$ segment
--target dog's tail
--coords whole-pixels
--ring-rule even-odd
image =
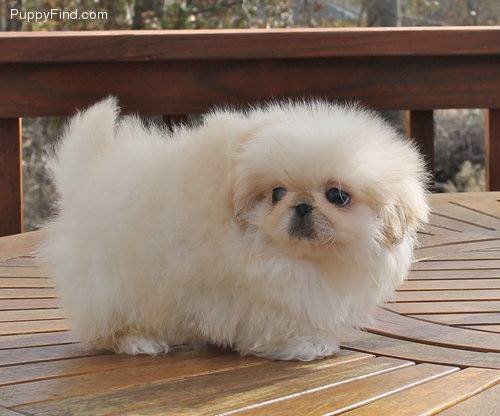
[[[49,166],[58,191],[62,198],[69,196],[78,186],[82,178],[91,173],[96,163],[106,154],[114,139],[119,109],[117,101],[114,97],[109,97],[80,112],[70,120],[65,130],[61,141],[50,158]]]

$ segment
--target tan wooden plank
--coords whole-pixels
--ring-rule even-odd
[[[415,250],[415,256],[417,260],[442,256],[452,252],[467,252],[481,250],[490,250],[499,246],[499,232],[486,232],[478,234],[458,233],[433,237],[429,237],[427,242]]]
[[[461,200],[450,200],[450,203],[460,206],[463,208],[481,213],[481,214],[489,216],[495,219],[500,223],[500,208],[499,199],[496,197],[492,197],[486,192],[487,198],[476,198],[469,196],[465,199]]]
[[[468,198],[461,200],[450,201],[450,203],[462,206],[464,208],[482,213],[483,215],[487,215],[492,217],[496,219],[500,222],[500,206],[498,198],[475,198],[469,195]]]
[[[441,302],[418,302],[396,303],[388,303],[383,306],[386,308],[402,314],[426,314],[449,313],[468,313],[491,312],[500,312],[500,301],[471,301],[449,302],[443,301]]]
[[[491,229],[495,230],[500,228],[500,219],[487,215],[480,211],[468,209],[466,205],[454,203],[437,201],[438,200],[432,200],[432,206],[433,212],[439,215],[448,217],[458,221],[461,221],[465,224],[475,225],[477,228],[486,230]]]
[[[387,356],[419,362],[426,362],[438,364],[465,367],[472,366],[479,367],[500,369],[500,353],[491,353],[457,349],[388,337],[372,333],[361,331],[352,331],[352,334],[346,334],[341,338],[341,343],[344,347],[358,351],[379,355]]]
[[[54,288],[54,282],[52,279],[44,278],[20,278],[8,277],[4,278],[0,277],[0,289],[9,288]]]
[[[59,377],[105,371],[110,369],[148,364],[163,359],[160,357],[132,356],[113,354],[103,355],[40,362],[18,365],[7,366],[2,368],[0,372],[0,386]]]
[[[448,367],[429,364],[421,364],[374,376],[344,384],[324,387],[315,391],[306,390],[301,394],[289,397],[285,396],[269,403],[258,403],[237,413],[244,415],[289,415],[293,414],[313,416],[326,415],[335,415],[371,402],[398,392],[432,380],[458,370],[456,367]]]
[[[500,260],[489,260],[467,261],[453,260],[451,261],[433,261],[417,262],[412,264],[412,270],[466,270],[489,269],[500,269]]]
[[[412,291],[405,291],[397,292],[395,298],[394,302],[426,302],[449,301],[477,301],[492,300],[500,300],[500,290],[496,289],[490,289],[476,290],[442,290]]]
[[[68,321],[64,319],[59,319],[55,320],[32,321],[12,322],[0,322],[0,335],[14,335],[23,334],[38,333],[60,331],[66,331],[70,329]]]
[[[162,382],[151,385],[134,386],[126,389],[101,395],[80,397],[52,402],[46,402],[25,406],[16,406],[14,409],[32,414],[55,416],[65,414],[82,415],[86,412],[96,416],[107,414],[139,414],[211,415],[235,409],[262,401],[275,399],[282,396],[302,392],[305,386],[312,389],[326,385],[350,381],[411,365],[411,362],[380,357],[371,359],[339,364],[329,360],[309,363],[285,362],[269,362],[263,367],[253,367],[170,382]]]
[[[464,349],[475,351],[500,352],[500,339],[496,334],[483,333],[476,331],[423,321],[410,317],[404,316],[380,308],[376,312],[374,321],[366,327],[371,332],[392,337],[448,347]]]
[[[461,218],[456,219],[452,217],[448,216],[444,216],[440,213],[432,212],[429,217],[429,225],[433,226],[439,229],[440,233],[470,232],[475,233],[480,232],[484,230],[491,230],[495,227],[488,227],[478,226],[472,223],[462,221]],[[433,229],[434,232],[438,230]]]
[[[0,367],[5,366],[10,366],[18,364],[32,363],[41,361],[58,360],[76,357],[80,357],[96,355],[103,352],[94,351],[80,344],[63,344],[61,345],[52,345],[33,348],[28,348],[8,349],[0,350]],[[3,373],[4,369],[1,370]]]
[[[59,319],[65,318],[62,309],[30,309],[28,310],[20,310],[0,311],[0,322],[30,321],[38,320]]]
[[[491,192],[471,192],[463,193],[465,192],[445,193],[435,194],[429,195],[429,199],[431,203],[438,202],[467,203],[473,201],[484,201],[488,203],[491,203],[495,201],[500,200],[500,191],[493,191]],[[494,212],[500,212],[499,210]]]
[[[462,401],[455,405],[439,413],[439,416],[498,416],[500,407],[500,384],[497,384],[467,399]]]
[[[483,270],[481,269],[476,269],[474,270],[432,270],[434,271],[418,270],[410,271],[408,278],[408,280],[415,280],[458,279],[489,279],[487,278],[496,279],[500,279],[500,270],[494,269]]]
[[[496,324],[500,324],[500,313],[447,313],[443,314],[422,314],[409,315],[416,318],[430,321],[443,323],[449,325],[467,325]]]
[[[431,415],[456,404],[492,386],[500,380],[500,371],[474,368],[468,368],[463,370],[395,394],[345,413],[346,416],[365,415],[403,416],[408,415]]]
[[[480,261],[487,260],[500,260],[500,250],[493,248],[482,250],[478,250],[455,253],[454,252],[442,253],[438,255],[429,258],[420,260],[421,263],[432,261],[469,261],[473,264]]]
[[[33,231],[1,238],[0,241],[0,262],[4,261],[13,257],[31,254],[36,252],[45,231]]]
[[[26,416],[14,411],[6,408],[2,406],[0,406],[0,416]]]
[[[33,309],[44,309],[57,308],[60,306],[58,300],[54,298],[48,299],[0,299],[0,311],[5,310],[10,310]]]
[[[10,267],[38,267],[39,263],[40,263],[38,259],[34,256],[28,255],[24,256],[19,256],[10,258],[3,260],[0,264],[5,267],[5,266]]]
[[[456,227],[455,224],[448,225],[448,224],[444,225],[436,224],[438,223],[434,223],[430,222],[432,223],[423,224],[419,231],[420,232],[426,233],[430,235],[437,235],[444,234],[446,235],[450,233],[461,233],[464,232],[459,229],[462,227]]]
[[[392,299],[388,300],[389,303],[420,302],[470,301],[495,301],[500,300],[500,289],[483,289],[479,290],[474,288],[472,289],[428,290],[409,290],[399,291],[394,295]]]
[[[78,342],[79,340],[75,333],[68,331],[63,332],[54,332],[34,334],[13,335],[0,337],[0,350],[5,349],[32,347],[74,343]]]
[[[48,400],[55,401],[80,396],[91,397],[99,393],[109,393],[140,385],[144,386],[153,383],[174,381],[196,376],[205,375],[231,370],[235,370],[258,365],[263,374],[270,365],[273,369],[274,363],[253,357],[243,357],[233,354],[183,353],[174,355],[169,355],[137,365],[104,370],[97,373],[88,373],[47,380],[47,379],[8,386],[0,387],[0,395],[8,406],[16,406]],[[345,351],[328,361],[329,365],[339,365],[372,358],[370,355]],[[290,363],[293,368],[297,363]],[[237,380],[237,373],[232,377]]]
[[[40,298],[56,298],[57,296],[55,289],[47,288],[28,288],[14,289],[6,288],[4,289],[0,289],[0,299],[17,299]]]
[[[14,277],[18,277],[22,278],[25,277],[38,278],[36,277],[48,278],[50,277],[50,273],[48,269],[41,267],[13,267],[3,266],[2,267],[0,263],[0,277],[5,278]]]
[[[485,331],[487,332],[500,333],[500,324],[498,325],[476,325],[463,326],[461,327],[471,329]],[[500,339],[499,342],[500,344]]]
[[[482,289],[500,289],[500,279],[447,279],[445,280],[416,280],[406,281],[396,289],[400,291],[429,290],[452,290],[475,289],[479,290]]]

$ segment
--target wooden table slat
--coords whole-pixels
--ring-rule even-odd
[[[433,414],[442,410],[444,415],[487,415],[500,406],[497,384],[500,374],[500,192],[465,194],[438,194],[430,197],[434,215],[419,235],[421,244],[407,282],[400,286],[393,300],[385,304],[365,331],[353,330],[342,336],[343,351],[332,358],[311,363],[277,362],[227,353],[201,353],[183,349],[163,357],[132,357],[89,350],[78,338],[60,305],[50,271],[40,266],[36,255],[38,243],[44,232],[29,233],[0,239],[0,414],[75,415],[134,414],[149,415],[172,414],[211,414],[236,411],[240,414],[376,414],[393,415]]]
[[[345,413],[346,416],[371,415],[398,416],[428,414],[432,414],[445,409],[470,397],[492,386],[500,380],[500,372],[485,369],[469,368],[462,371],[456,372],[446,376],[398,393]]]

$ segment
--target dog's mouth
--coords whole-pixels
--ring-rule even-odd
[[[304,218],[297,217],[293,217],[289,229],[289,233],[291,236],[300,240],[304,239],[307,240],[315,240],[317,236],[314,225],[314,222],[311,217],[302,217]]]

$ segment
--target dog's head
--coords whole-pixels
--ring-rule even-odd
[[[333,105],[323,102],[309,104],[298,103],[276,105],[247,114],[251,126],[253,119],[258,126],[242,139],[235,157],[235,173],[233,195],[235,216],[244,229],[261,234],[269,243],[302,257],[323,255],[339,248],[355,249],[373,241],[391,248],[408,236],[413,236],[420,222],[426,220],[428,210],[424,190],[425,174],[422,159],[411,143],[401,137],[378,116],[359,107]]]

